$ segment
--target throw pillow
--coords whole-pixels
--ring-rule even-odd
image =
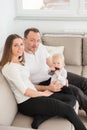
[[[46,48],[48,52],[50,55],[51,56],[54,54],[59,53],[63,54],[64,50],[64,46],[46,46]]]

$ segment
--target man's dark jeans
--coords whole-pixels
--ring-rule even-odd
[[[73,93],[78,101],[81,108],[85,110],[86,114],[87,112],[87,78],[81,76],[70,72],[67,73],[67,78],[69,82],[71,88],[73,92]],[[50,83],[51,78],[46,81],[41,82],[40,85],[49,85]]]
[[[70,84],[74,85],[82,90],[85,95],[87,95],[87,78],[81,76],[70,72],[67,73],[67,78],[69,82],[69,84]]]
[[[79,76],[79,75],[69,72],[68,71],[68,76],[67,77],[70,84],[73,84],[69,86],[71,87],[74,94],[79,103],[80,107],[84,110],[85,110],[86,114],[87,112],[87,78]]]

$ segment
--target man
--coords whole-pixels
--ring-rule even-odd
[[[39,30],[36,28],[29,28],[31,29],[27,29],[24,33],[24,37],[25,51],[25,55],[26,65],[30,66],[29,67],[31,78],[31,79],[34,84],[38,84],[42,85],[42,87],[38,85],[38,90],[49,90],[55,92],[56,92],[58,88],[57,87],[53,86],[49,86],[50,80],[50,76],[48,74],[48,69],[50,65],[50,68],[52,64],[51,60],[51,56],[50,58],[49,55],[47,51],[43,45],[41,43],[41,38]],[[86,88],[87,84],[87,79],[72,73],[68,72],[68,79],[70,84],[74,84],[72,85],[71,86],[72,90],[75,96],[78,101],[81,108],[85,110],[86,114],[87,112],[87,96],[84,94],[87,94]],[[61,89],[61,85],[59,88],[60,89]],[[75,85],[77,86],[74,86]]]

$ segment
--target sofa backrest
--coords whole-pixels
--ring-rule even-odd
[[[9,86],[9,85],[6,80],[3,76],[1,72],[1,69],[0,72],[0,125],[11,125],[17,112],[17,104],[15,100],[14,96]]]
[[[65,61],[66,65],[81,65],[82,63],[82,35],[78,35],[80,34],[76,35],[76,34],[74,35],[66,34],[68,35],[64,34],[43,34],[42,37],[42,41],[44,45],[55,46],[64,46],[64,51]]]

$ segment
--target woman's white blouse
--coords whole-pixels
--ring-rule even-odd
[[[29,69],[25,66],[23,66],[19,64],[11,62],[12,63],[8,63],[5,65],[4,66],[2,69],[2,72],[5,77],[10,85],[13,92],[17,101],[17,103],[21,103],[29,99],[30,97],[24,95],[24,94],[26,90],[27,89],[29,88],[37,91],[35,87],[31,82],[29,79],[30,75],[29,74]]]

